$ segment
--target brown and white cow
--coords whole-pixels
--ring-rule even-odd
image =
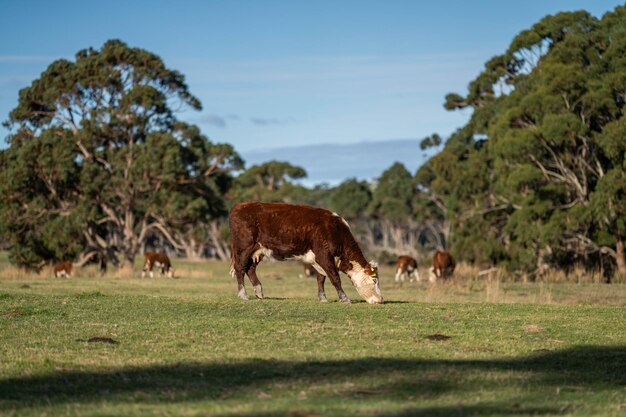
[[[65,261],[55,265],[54,270],[54,274],[56,278],[64,277],[69,278],[71,278],[72,271],[73,265],[71,261]]]
[[[248,202],[235,205],[231,210],[229,220],[232,244],[231,261],[231,275],[237,278],[239,299],[248,299],[244,284],[244,275],[248,276],[253,286],[257,298],[263,298],[262,286],[256,274],[256,267],[264,257],[280,260],[295,259],[312,265],[318,273],[318,299],[323,302],[327,301],[324,289],[325,277],[328,277],[338,293],[340,301],[346,303],[351,302],[341,287],[339,271],[348,275],[359,294],[369,303],[375,304],[384,302],[379,288],[378,267],[374,262],[367,262],[351,232],[348,223],[338,215],[327,210],[303,205],[295,205],[283,203],[270,203]]]
[[[160,276],[166,275],[167,277],[174,278],[174,269],[171,263],[169,257],[165,253],[161,252],[145,252],[144,257],[144,265],[142,271],[142,278],[144,278],[147,271],[149,271],[150,277],[153,278],[153,267],[161,268]]]
[[[449,252],[437,250],[433,257],[433,265],[430,270],[429,279],[430,282],[434,282],[438,279],[445,279],[451,277],[453,273],[456,266],[455,260]]]
[[[417,262],[413,257],[404,255],[402,255],[397,257],[396,269],[395,282],[404,282],[407,277],[411,283],[414,279],[419,283],[420,279]]]

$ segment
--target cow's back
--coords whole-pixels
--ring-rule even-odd
[[[403,255],[402,255],[398,257],[396,267],[397,269],[406,270],[412,270],[417,269],[417,263],[415,259],[409,256]]]
[[[266,203],[251,202],[238,204],[232,208],[229,220],[233,243],[248,245],[254,243],[259,243],[278,252],[283,248],[289,248],[290,252],[299,252],[309,250],[315,241],[337,244],[341,242],[347,230],[349,234],[349,227],[341,217],[327,210],[310,206],[281,203]]]
[[[167,254],[159,252],[145,252],[144,255],[145,259],[145,263],[148,265],[153,265],[156,263],[170,267],[171,263]]]
[[[433,258],[433,267],[437,270],[442,272],[446,270],[446,269],[450,269],[450,273],[454,271],[456,264],[452,256],[446,251],[440,251],[438,250],[435,254]]]
[[[72,271],[73,265],[71,261],[65,261],[58,264],[54,267],[54,274],[56,277],[65,275],[69,277],[71,275]]]

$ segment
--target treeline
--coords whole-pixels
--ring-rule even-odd
[[[470,84],[466,94],[448,94],[444,107],[450,110],[471,108],[472,118],[449,138],[444,149],[416,172],[417,187],[429,197],[442,226],[451,230],[451,243],[456,255],[468,262],[501,265],[537,276],[552,268],[568,270],[575,267],[602,271],[608,279],[615,273],[625,275],[624,240],[626,233],[626,179],[625,174],[626,120],[623,116],[626,96],[626,8],[621,6],[598,19],[583,11],[548,16],[515,37],[505,52],[489,60],[480,74]]]
[[[350,179],[335,187],[304,188],[296,183],[307,172],[286,162],[274,161],[246,168],[232,145],[211,142],[196,126],[177,120],[175,111],[182,107],[201,109],[200,101],[190,93],[181,73],[166,68],[158,56],[115,40],[107,42],[100,50],[81,50],[73,61],[57,60],[30,86],[20,91],[18,106],[9,114],[9,148],[0,152],[0,234],[9,245],[12,262],[35,269],[50,260],[72,259],[81,264],[94,261],[130,264],[146,246],[166,246],[185,256],[229,258],[229,239],[226,221],[229,208],[238,201],[253,200],[294,202],[322,206],[343,214],[369,252],[385,259],[400,253],[419,255],[444,246],[459,259],[482,267],[501,266],[533,278],[552,269],[602,271],[609,280],[615,273],[626,274],[624,239],[626,235],[626,120],[622,118],[626,94],[626,9],[622,6],[598,19],[583,11],[550,15],[515,37],[507,50],[489,60],[464,94],[449,93],[444,103],[447,110],[472,109],[471,119],[445,141],[437,133],[423,140],[422,148],[444,146],[414,174],[397,162],[371,183]]]

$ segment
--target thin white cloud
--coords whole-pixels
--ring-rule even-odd
[[[214,126],[221,128],[225,128],[227,125],[226,119],[216,114],[209,114],[202,119],[206,124]]]
[[[0,55],[0,63],[34,63],[51,62],[61,57],[46,56],[40,55]]]

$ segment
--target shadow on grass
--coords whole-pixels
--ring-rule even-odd
[[[372,414],[377,417],[432,417],[455,416],[471,417],[476,416],[516,416],[520,415],[533,416],[565,414],[572,410],[560,410],[559,408],[539,407],[506,406],[489,404],[467,406],[459,405],[435,407],[425,407],[421,408],[413,407],[409,407],[398,412],[387,412]],[[321,414],[306,411],[295,410],[287,413],[283,411],[279,412],[257,413],[259,412],[216,415],[214,417],[282,417],[308,417],[321,416]]]
[[[384,302],[384,304],[414,304],[419,303],[416,301],[411,301],[393,300],[389,300],[385,299]]]
[[[416,398],[433,398],[445,394],[461,394],[476,389],[474,385],[478,380],[482,386],[495,391],[508,384],[501,373],[494,376],[489,373],[504,371],[513,384],[523,380],[523,385],[543,391],[566,386],[584,390],[591,389],[597,390],[623,388],[626,384],[626,346],[607,347],[593,346],[582,346],[566,350],[536,353],[528,357],[480,360],[366,358],[345,360],[305,361],[259,360],[230,363],[194,363],[121,368],[109,371],[85,371],[61,370],[45,375],[16,377],[0,379],[0,409],[18,410],[36,405],[102,401],[130,402],[139,397],[146,403],[205,401],[233,398],[249,399],[257,390],[272,389],[271,384],[281,384],[281,391],[290,386],[297,392],[317,383],[332,383],[340,387],[324,397],[330,401],[338,401],[344,398],[375,397],[382,400],[403,401],[409,396]],[[455,404],[431,408],[413,408],[397,414],[376,414],[391,417],[461,414],[471,416],[475,415],[558,414],[559,409],[519,408],[511,398],[502,398],[499,403],[462,407]],[[354,378],[363,386],[345,385]],[[392,373],[394,377],[391,383],[388,378]]]

